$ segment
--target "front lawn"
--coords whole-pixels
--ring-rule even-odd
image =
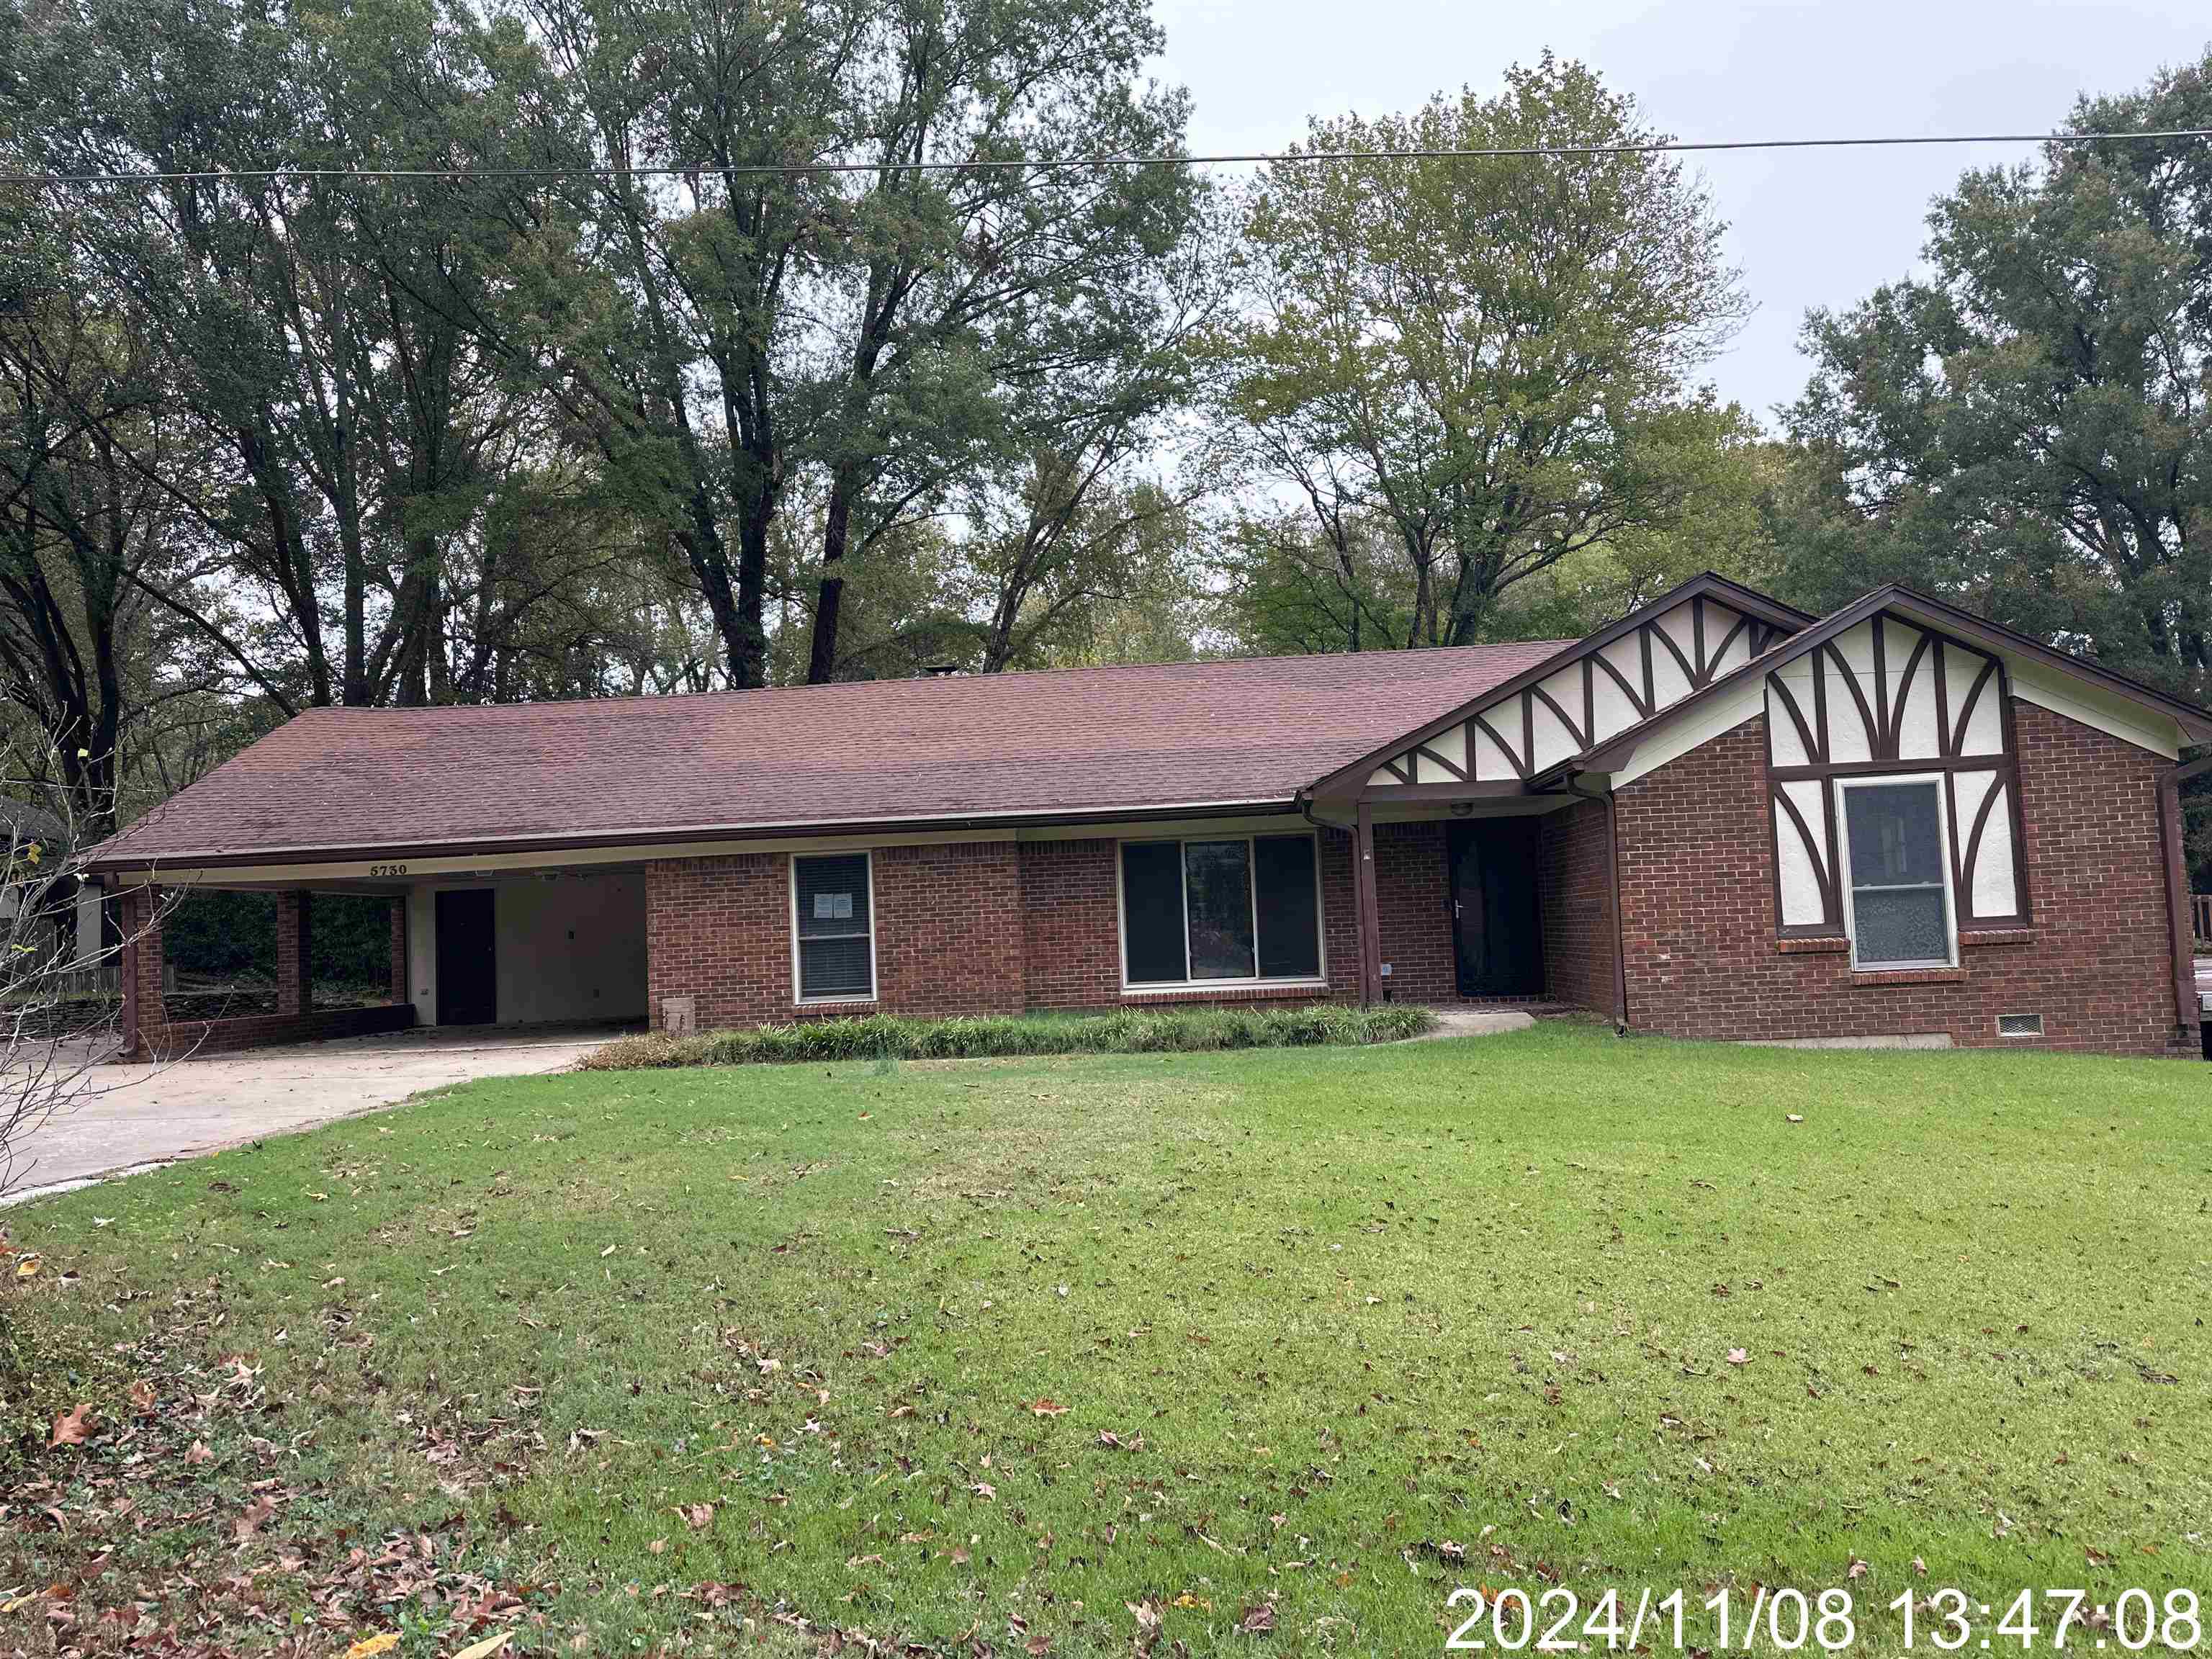
[[[2026,1585],[2202,1585],[2212,1506],[2212,1073],[2196,1065],[2000,1054],[1797,1053],[1619,1041],[1595,1028],[1551,1024],[1517,1036],[1366,1048],[577,1074],[481,1083],[398,1110],[4,1212],[28,1276],[11,1269],[0,1644],[112,1650],[172,1625],[185,1642],[328,1655],[380,1630],[426,1655],[515,1629],[512,1651],[708,1651],[763,1633],[772,1651],[810,1651],[826,1626],[944,1650],[1125,1655],[1135,1642],[1287,1653],[1438,1651],[1453,1585],[1651,1589],[1850,1585],[1865,1628],[1894,1632],[1892,1597],[1953,1583],[1996,1602]]]

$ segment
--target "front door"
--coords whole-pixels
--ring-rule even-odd
[[[493,893],[489,889],[441,890],[435,894],[435,917],[437,1017],[440,1025],[491,1024],[496,1020],[495,964]]]
[[[1449,823],[1448,842],[1458,992],[1464,996],[1540,996],[1542,992],[1541,942],[1538,885],[1538,821],[1533,817],[1514,817]]]

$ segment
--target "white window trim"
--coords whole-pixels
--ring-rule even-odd
[[[1851,967],[1856,971],[1877,973],[1956,968],[1959,962],[1959,906],[1954,883],[1946,775],[1941,772],[1872,775],[1835,779],[1835,794],[1830,804],[1838,836],[1838,884]],[[1948,953],[1944,958],[1862,963],[1856,933],[1848,805],[1850,791],[1930,784],[1936,787],[1939,852]]]
[[[830,854],[794,854],[787,858],[793,1003],[796,1006],[813,1007],[872,1006],[878,1000],[880,987],[878,969],[878,937],[880,923],[873,882],[873,848],[856,848]],[[797,866],[803,861],[823,857],[848,858],[857,854],[864,859],[868,890],[869,992],[864,996],[847,994],[809,998],[801,994],[802,978],[797,875]]]
[[[1325,988],[1328,984],[1327,925],[1319,838],[1316,831],[1287,829],[1249,830],[1241,834],[1196,833],[1183,836],[1135,835],[1116,839],[1115,853],[1121,994],[1131,997],[1171,997],[1204,992],[1247,990],[1255,988]],[[1245,977],[1132,982],[1128,965],[1125,860],[1122,850],[1126,845],[1172,842],[1179,848],[1178,866],[1184,915],[1182,931],[1186,974],[1189,968],[1187,865],[1182,860],[1180,849],[1190,842],[1209,842],[1243,841],[1248,847],[1248,896],[1253,916],[1255,975]],[[1302,836],[1314,846],[1315,910],[1318,972],[1313,975],[1261,976],[1256,973],[1259,951],[1255,868],[1256,856],[1251,844],[1256,838]]]

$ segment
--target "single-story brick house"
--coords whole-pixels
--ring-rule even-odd
[[[133,921],[125,1018],[136,1048],[174,1053],[411,1024],[623,1019],[680,1030],[876,1010],[938,1015],[1266,1000],[1543,999],[1588,1007],[1635,1030],[1705,1038],[2042,1046],[2154,1054],[2200,1051],[2177,799],[2184,749],[2212,740],[2212,714],[1933,599],[1892,586],[1820,619],[1708,574],[1580,641],[1118,667],[520,706],[307,711],[100,848],[94,866]],[[280,1012],[185,1026],[164,1017],[156,916],[161,887],[271,889],[281,896]],[[373,892],[392,900],[392,1002],[381,1009],[313,1011],[301,969],[313,893]]]

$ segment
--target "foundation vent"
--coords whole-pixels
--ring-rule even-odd
[[[2044,1021],[2041,1013],[2001,1014],[1996,1020],[1997,1034],[2003,1038],[2035,1038],[2044,1036]]]

